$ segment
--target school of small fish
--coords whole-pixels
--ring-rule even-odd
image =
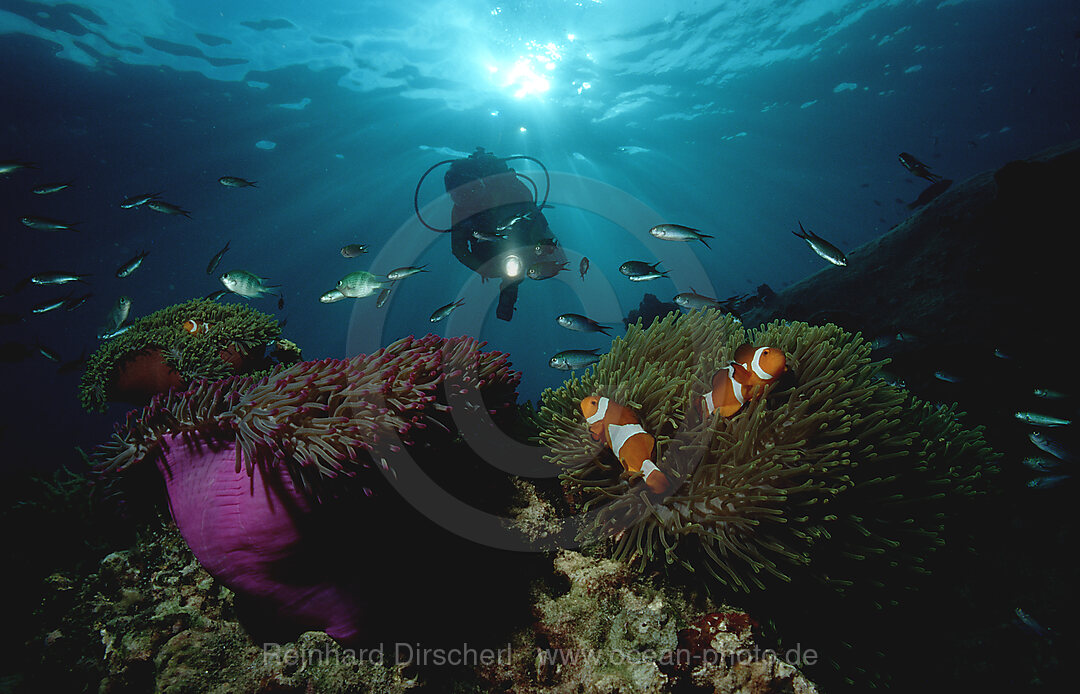
[[[1021,460],[1021,468],[1035,474],[1027,485],[1034,489],[1050,489],[1071,479],[1072,394],[1040,384],[1030,388],[1030,402],[1009,411],[1017,424],[1035,428],[1027,438],[1038,451]],[[785,355],[772,347],[743,345],[731,362],[714,375],[710,389],[694,405],[703,416],[734,417],[748,401],[761,396],[785,371]],[[605,423],[599,428],[589,427],[596,439],[609,445],[630,474],[641,474],[653,493],[664,487],[663,475],[651,460],[648,432],[611,427],[639,427],[635,414],[624,406],[595,397],[582,402],[583,415]],[[376,273],[364,268],[345,273],[317,298],[323,304],[374,297],[375,308],[384,308],[397,293],[396,284],[422,273],[439,272],[428,265],[402,265]],[[25,287],[62,288],[65,294],[33,301],[28,311],[30,316],[77,310],[95,297],[93,291],[76,293],[69,288],[95,284],[93,275],[70,269],[39,268],[1,295],[22,291]],[[68,233],[89,233],[93,224],[70,220],[61,212],[49,215],[50,201],[62,199],[80,186],[77,180],[59,175],[28,189],[38,204],[26,206],[31,213],[17,217],[24,227],[56,239]],[[206,296],[216,301],[230,295],[244,301],[276,296],[279,310],[284,307],[284,287],[242,265],[221,273],[218,268],[232,248],[229,240],[207,262],[206,275],[217,277],[222,287]],[[548,236],[532,243],[516,260],[524,277],[536,281],[550,280],[572,272],[569,262],[557,260],[558,240]],[[749,294],[723,299],[700,293],[692,286],[671,298],[675,304],[686,311],[718,310],[735,316],[761,298]],[[663,243],[700,243],[701,252],[715,252],[717,234],[704,231],[702,227],[666,222],[650,226],[648,236]],[[165,190],[135,194],[118,201],[123,210],[146,209],[166,217],[190,219],[193,213],[175,202],[164,199]],[[121,334],[131,326],[133,299],[127,294],[113,298],[96,336],[103,341]],[[792,231],[816,255],[836,268],[848,267],[849,260],[840,249],[796,220],[798,228]],[[472,235],[479,241],[499,241],[552,205],[538,203],[488,229],[477,229]],[[662,260],[623,260],[616,270],[630,282],[645,282],[672,277]],[[550,357],[550,367],[573,372],[595,365],[603,356],[601,347],[564,350]],[[563,312],[554,319],[558,326],[579,335],[598,334],[610,339],[613,326],[579,313]],[[141,270],[159,263],[149,250],[129,249],[116,261],[114,276],[119,279],[160,270]],[[925,374],[943,388],[963,388],[979,376],[954,364],[941,364]],[[920,348],[919,335],[907,330],[899,330],[869,340],[874,351]],[[946,180],[910,153],[901,152],[898,161],[909,173],[940,187]],[[59,364],[62,360],[56,352],[38,342],[28,346],[9,342],[5,351],[13,361],[35,353]],[[0,160],[0,177],[33,175],[42,169],[35,163],[19,160]],[[251,188],[256,196],[261,189],[257,182],[234,174],[217,177],[218,186],[235,190]],[[466,301],[457,297],[432,310],[430,323],[445,321]],[[340,255],[350,263],[370,252],[368,243],[354,242],[340,246]],[[580,281],[589,282],[590,259],[581,255],[577,268]],[[194,336],[207,333],[213,326],[191,322],[182,327]],[[3,324],[23,323],[27,318],[17,314],[0,314]],[[86,348],[81,358],[62,363],[61,369],[73,370],[85,360]],[[1010,351],[994,348],[991,356],[1004,361],[1013,359]],[[881,374],[899,387],[907,387],[903,380]]]
[[[94,292],[77,293],[70,291],[70,287],[95,283],[92,274],[61,270],[39,270],[0,292],[0,298],[19,292],[30,286],[53,287],[68,287],[67,295],[34,301],[28,310],[30,315],[50,314],[62,308],[68,312],[78,309],[94,298]],[[83,223],[50,216],[47,209],[79,187],[75,179],[54,179],[34,186],[28,191],[40,201],[28,199],[25,205],[36,212],[17,217],[23,226],[33,231],[61,233],[84,232]],[[223,274],[219,278],[225,289],[211,293],[205,298],[217,300],[230,293],[245,299],[254,299],[273,292],[279,286],[266,284],[265,279],[245,269],[236,269]],[[135,302],[126,294],[114,298],[95,337],[101,340],[108,340],[122,334],[130,328],[134,319],[132,308]],[[162,198],[164,191],[129,196],[119,201],[119,207],[126,210],[147,209],[165,216],[191,218],[192,212]],[[128,250],[129,258],[117,257],[114,275],[117,279],[130,278],[147,263],[154,264],[150,250]],[[32,349],[18,342],[8,342],[1,356],[3,361],[18,361],[35,352],[53,362],[61,362],[59,355],[47,346],[35,342]],[[42,170],[36,163],[19,160],[2,160],[0,164],[0,179]],[[256,182],[237,176],[228,175],[217,178],[219,185],[229,188],[256,188]],[[85,363],[88,349],[84,345],[81,357],[61,363],[58,369],[61,373],[78,371]],[[230,247],[228,243],[211,258],[205,270],[211,276]],[[25,318],[17,314],[1,314],[4,323],[22,323]],[[284,306],[284,296],[277,292],[279,310]],[[198,334],[207,327],[199,325],[191,333]],[[46,213],[37,213],[38,208]]]

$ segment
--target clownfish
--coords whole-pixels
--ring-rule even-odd
[[[755,348],[748,344],[744,344],[737,349],[733,361],[715,374],[712,380],[712,390],[703,396],[703,405],[707,417],[718,409],[722,417],[730,417],[737,413],[747,401],[759,398],[767,386],[775,383],[786,370],[786,355],[779,349],[768,347]]]
[[[608,398],[593,395],[583,399],[580,405],[593,439],[607,444],[627,471],[641,474],[651,492],[659,494],[669,490],[669,481],[652,460],[656,440],[643,429],[637,416],[628,408],[612,402]]]
[[[181,325],[182,329],[193,335],[204,335],[211,328],[211,324],[205,322],[188,319]]]

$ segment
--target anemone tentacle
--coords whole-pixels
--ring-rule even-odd
[[[978,429],[963,429],[954,410],[940,411],[876,377],[883,363],[871,361],[868,342],[833,325],[816,326],[780,321],[749,331],[729,316],[712,310],[656,319],[646,330],[638,321],[591,369],[542,395],[540,441],[549,448],[548,460],[560,467],[563,486],[571,502],[596,514],[582,532],[585,540],[611,540],[613,557],[646,566],[658,561],[704,571],[721,583],[741,589],[763,586],[767,577],[788,582],[795,571],[814,566],[825,556],[883,557],[892,564],[920,565],[923,556],[940,544],[945,510],[940,503],[940,488],[971,496],[986,491],[982,477],[992,456]],[[660,499],[644,493],[638,479],[629,479],[607,448],[592,440],[577,405],[582,398],[596,394],[631,406],[657,440],[656,463],[672,481],[672,493]],[[736,417],[702,417],[697,408],[715,372],[728,364],[742,343],[783,349],[791,374],[762,399],[751,401]],[[841,587],[848,579],[828,561],[818,577]]]

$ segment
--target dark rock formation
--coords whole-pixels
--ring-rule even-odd
[[[640,317],[644,327],[650,325],[654,319],[663,317],[672,312],[679,313],[679,308],[677,304],[670,302],[662,302],[654,295],[646,292],[637,310],[631,310],[623,321],[625,327],[635,323]]]
[[[976,339],[991,353],[995,347],[1020,356],[1031,336],[1022,328],[1035,328],[1061,318],[1065,299],[1073,294],[1071,238],[1076,228],[1076,182],[1080,177],[1080,141],[1049,150],[1026,160],[1011,162],[995,172],[985,172],[955,185],[888,233],[848,253],[848,267],[829,267],[782,291],[766,305],[742,315],[747,326],[778,318],[837,323],[850,330],[859,330],[869,337],[906,332],[925,338],[970,345]]]

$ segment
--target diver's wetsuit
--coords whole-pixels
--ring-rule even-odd
[[[509,321],[512,317],[518,289],[528,267],[538,260],[547,260],[551,257],[539,257],[535,249],[539,241],[552,238],[548,224],[530,192],[504,162],[479,149],[467,159],[457,161],[446,174],[445,185],[455,203],[451,233],[451,251],[460,262],[485,278],[502,277],[497,318]],[[503,234],[507,237],[481,241],[473,234],[477,231]],[[517,258],[516,275],[508,272],[510,256]],[[516,217],[531,213],[502,231],[497,231]],[[544,252],[549,254],[554,246],[544,246]]]

